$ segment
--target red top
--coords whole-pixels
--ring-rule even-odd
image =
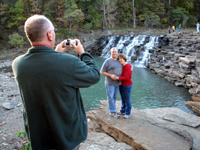
[[[123,65],[122,75],[123,76],[119,77],[119,81],[122,81],[122,84],[120,85],[124,86],[128,86],[133,84],[131,83],[133,83],[131,79],[132,78],[132,74],[131,67],[132,67],[128,62],[124,67]]]

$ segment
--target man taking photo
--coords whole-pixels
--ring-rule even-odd
[[[79,144],[87,138],[87,122],[83,104],[79,88],[89,87],[90,86],[97,83],[100,79],[100,74],[97,66],[93,58],[90,54],[85,52],[82,45],[78,39],[76,39],[78,45],[71,44],[76,52],[80,55],[80,59],[74,56],[63,53],[69,47],[64,47],[64,41],[57,45],[56,49],[54,51],[55,37],[55,28],[50,20],[44,16],[40,15],[35,15],[27,19],[24,28],[26,35],[32,47],[23,55],[16,58],[13,63],[12,66],[14,73],[20,92],[23,103],[23,118],[26,132],[32,148],[32,150],[74,150],[79,149]]]

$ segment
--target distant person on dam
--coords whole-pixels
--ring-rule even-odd
[[[172,26],[173,33],[175,30],[175,26]]]
[[[118,52],[116,48],[112,48],[111,51],[111,57],[105,60],[100,71],[101,74],[105,76],[105,84],[107,95],[108,104],[109,110],[109,115],[114,116],[112,117],[120,118],[120,116],[116,111],[116,100],[119,89],[119,85],[121,85],[121,82],[117,80],[115,80],[111,79],[115,76],[121,76],[122,72],[122,65],[118,62],[117,58],[118,54]]]
[[[200,25],[198,21],[196,25],[197,28],[197,32],[199,32]]]
[[[80,143],[87,139],[87,121],[83,103],[79,88],[88,87],[97,83],[100,79],[100,73],[95,61],[90,54],[85,52],[83,46],[77,38],[76,40],[77,44],[71,44],[75,51],[79,54],[80,58],[64,53],[65,49],[70,49],[64,45],[65,40],[58,44],[55,50],[54,49],[56,30],[51,21],[43,15],[34,15],[26,20],[24,28],[27,37],[32,47],[28,49],[27,53],[16,58],[12,65],[16,81],[18,85],[23,103],[23,116],[25,128],[32,150],[78,150]]]
[[[179,24],[179,33],[181,30],[181,24]]]
[[[121,97],[121,102],[122,104],[121,109],[119,113],[120,115],[124,115],[124,118],[127,119],[130,117],[132,105],[131,106],[131,101],[130,96],[131,98],[132,83],[133,85],[132,78],[132,74],[133,66],[126,62],[127,60],[126,56],[124,54],[120,53],[117,58],[117,59],[122,66],[123,66],[122,75],[118,77],[116,76],[112,77],[113,80],[118,80],[122,82],[122,83],[119,87],[119,89]]]
[[[163,54],[163,64],[165,64],[165,56]]]
[[[171,28],[170,25],[168,29],[170,35],[171,32]]]

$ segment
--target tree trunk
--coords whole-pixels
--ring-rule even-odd
[[[70,24],[69,33],[69,39],[71,35],[71,30],[72,22],[70,20]]]
[[[170,8],[171,0],[169,0],[169,17],[168,24],[170,21]]]
[[[104,14],[104,22],[106,27],[107,27],[106,16],[106,11],[105,6],[106,8],[104,0],[103,2]]]
[[[133,6],[133,27],[135,30],[135,13],[134,0],[132,0]]]

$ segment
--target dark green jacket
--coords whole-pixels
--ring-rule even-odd
[[[71,150],[87,138],[87,122],[83,104],[79,89],[79,88],[88,87],[96,83],[100,80],[100,75],[99,70],[92,56],[88,53],[84,53],[80,55],[80,59],[74,56],[57,52],[50,48],[46,47],[35,47],[29,49],[27,53],[15,59],[12,66],[20,92],[24,106],[23,114],[25,127],[27,134],[33,150],[46,150],[50,149],[63,150]]]

